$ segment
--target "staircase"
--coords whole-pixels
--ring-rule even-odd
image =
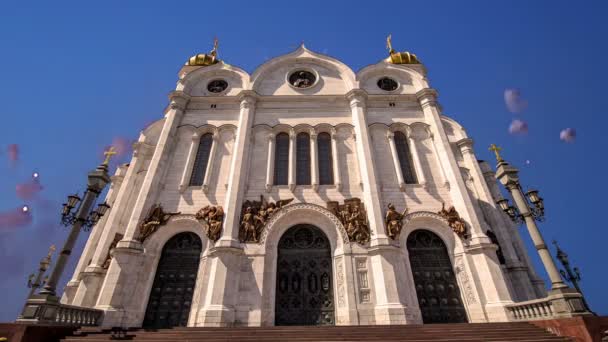
[[[166,341],[208,342],[231,341],[271,341],[275,342],[326,341],[433,341],[437,342],[458,341],[478,342],[495,341],[573,341],[572,339],[556,336],[527,322],[512,322],[508,323],[441,324],[423,325],[385,325],[363,326],[304,326],[205,328],[199,327],[150,330],[140,329],[128,330],[121,339],[136,341]],[[61,340],[67,342],[78,342],[115,341],[117,336],[113,338],[111,330],[103,330],[99,328],[87,328],[83,327],[73,335]]]

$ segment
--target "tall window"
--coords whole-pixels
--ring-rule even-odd
[[[491,241],[499,247],[496,251],[497,257],[499,261],[500,264],[505,264],[506,262],[505,258],[500,245],[497,237],[493,231],[489,230],[485,233]]]
[[[275,148],[275,154],[274,177],[274,185],[287,185],[288,183],[289,154],[289,135],[285,133],[280,133],[276,135]]]
[[[296,138],[296,184],[301,185],[310,185],[311,183],[310,141],[310,136],[306,133],[299,133]]]
[[[413,184],[417,183],[417,179],[412,166],[413,164],[411,155],[405,134],[398,131],[394,133],[394,139],[396,147],[401,169],[404,180],[406,184]]]
[[[203,135],[200,139],[199,145],[194,163],[190,180],[190,186],[202,186],[205,176],[205,174],[209,160],[210,151],[213,143],[213,134],[209,133]]]
[[[334,184],[333,176],[332,157],[331,140],[331,136],[327,133],[320,133],[317,138],[318,156],[319,178],[319,182],[321,185]]]

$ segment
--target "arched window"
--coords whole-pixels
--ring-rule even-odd
[[[318,156],[319,178],[319,182],[321,185],[334,184],[333,176],[332,157],[331,140],[331,136],[327,133],[320,133],[317,138]]]
[[[405,134],[398,131],[394,133],[394,139],[397,152],[403,177],[406,184],[416,184],[417,180],[412,166],[413,164],[411,155]]]
[[[310,141],[310,136],[306,133],[299,133],[296,138],[296,184],[301,185],[310,185],[311,183]]]
[[[280,133],[276,135],[275,154],[274,177],[274,185],[287,185],[288,183],[289,154],[289,135],[285,133]]]
[[[201,186],[204,180],[207,167],[209,160],[210,151],[213,143],[213,134],[209,133],[203,135],[200,139],[199,146],[197,151],[191,176],[190,181],[190,186]]]

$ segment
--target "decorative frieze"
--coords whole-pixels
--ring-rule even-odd
[[[338,307],[343,307],[346,305],[345,298],[345,284],[343,264],[343,259],[344,258],[340,257],[335,259],[336,264],[337,292],[337,297]]]
[[[165,213],[161,205],[160,204],[156,204],[151,207],[149,212],[145,219],[140,223],[139,228],[139,233],[136,239],[142,243],[149,237],[156,232],[159,228],[167,223],[171,217],[177,215],[181,214],[181,212],[173,213]]]
[[[367,215],[364,205],[359,198],[353,198],[351,199],[344,200],[344,204],[340,204],[336,201],[331,201],[327,202],[327,208],[339,219],[346,230],[349,240],[362,244],[369,242],[370,238],[370,230],[368,222]]]
[[[461,287],[464,291],[465,296],[464,296],[468,304],[473,304],[477,302],[475,294],[473,290],[471,282],[468,276],[464,262],[462,256],[454,258],[456,259],[455,264],[455,271],[457,275],[461,285]]]
[[[371,302],[371,290],[369,286],[368,272],[367,267],[367,257],[356,257],[355,260],[356,269],[358,286],[359,294],[359,301],[362,303],[367,303]]]
[[[221,234],[222,226],[224,218],[224,211],[222,206],[211,206],[207,205],[198,211],[195,216],[197,220],[203,220],[206,224],[205,233],[209,239],[215,242],[220,238]]]
[[[269,219],[279,210],[284,206],[293,201],[293,198],[285,200],[281,200],[274,202],[267,202],[263,195],[260,196],[260,201],[252,201],[248,200],[243,203],[240,223],[239,238],[241,242],[259,242],[265,226]]]

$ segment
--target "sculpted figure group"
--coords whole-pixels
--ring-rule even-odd
[[[137,239],[141,242],[143,242],[154,233],[163,225],[165,225],[172,216],[180,214],[182,212],[170,213],[165,213],[161,205],[160,204],[156,204],[151,207],[149,212],[146,218],[141,223],[139,227],[139,234]]]
[[[265,225],[274,213],[286,205],[293,201],[293,199],[281,200],[274,202],[267,202],[265,198],[261,194],[260,201],[252,201],[248,200],[244,202],[242,208],[241,221],[239,233],[239,238],[241,242],[258,242]]]
[[[203,220],[206,224],[206,234],[209,239],[213,241],[217,241],[220,238],[222,226],[224,218],[224,211],[222,206],[213,206],[207,205],[198,211],[195,216],[197,220]]]
[[[345,228],[350,241],[354,241],[360,244],[364,244],[370,240],[370,230],[367,219],[367,215],[363,203],[357,198],[354,198],[345,200],[343,206],[334,201],[327,202],[327,206],[339,219]]]
[[[463,238],[466,234],[466,224],[464,220],[460,217],[454,206],[450,206],[446,211],[445,207],[445,203],[442,203],[442,209],[437,213],[445,218],[448,222],[448,224],[456,234]]]
[[[388,210],[386,214],[385,221],[388,236],[393,240],[398,239],[400,233],[402,229],[403,225],[402,221],[407,214],[407,208],[401,213],[397,212],[394,205],[390,202],[388,205]]]

